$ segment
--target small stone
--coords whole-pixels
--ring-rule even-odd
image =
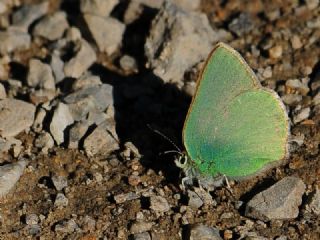
[[[30,128],[33,123],[35,112],[35,107],[31,104],[20,100],[12,99],[5,99],[0,101],[0,136],[5,137],[15,136],[21,132]]]
[[[69,201],[68,198],[67,199],[63,193],[58,193],[56,196],[54,204],[55,207],[60,208],[68,206]]]
[[[83,230],[87,232],[94,232],[96,227],[96,220],[91,217],[86,215],[83,219],[82,226]]]
[[[42,132],[36,139],[35,141],[35,145],[38,149],[39,147],[44,154],[48,153],[48,150],[52,148],[54,145],[54,141],[50,134],[46,132]]]
[[[71,128],[69,134],[68,148],[74,149],[78,149],[79,147],[79,142],[84,136],[87,132],[89,128],[89,123],[86,121],[82,121],[75,123]]]
[[[117,204],[119,204],[123,203],[127,201],[134,200],[139,198],[139,194],[138,196],[137,194],[133,192],[128,192],[130,193],[117,194],[119,195],[114,196],[114,200],[115,200]]]
[[[25,229],[26,229],[29,235],[39,235],[41,231],[41,227],[37,224],[32,224],[34,225],[27,225]]]
[[[99,16],[105,17],[109,16],[111,12],[114,8],[119,2],[119,0],[107,0],[109,1],[103,0],[81,0],[80,5],[80,9],[82,13],[88,13]]]
[[[290,79],[285,82],[286,89],[289,93],[293,91],[299,91],[300,94],[304,96],[306,96],[310,90],[308,86],[308,82],[307,80],[306,84],[302,83],[303,82],[297,79]]]
[[[142,233],[134,234],[133,238],[135,239],[133,240],[151,240],[151,237],[149,233],[148,232],[144,232]]]
[[[1,2],[0,3],[0,14],[2,14],[6,12],[8,8],[6,4],[7,3]]]
[[[68,186],[68,181],[66,176],[59,175],[55,175],[51,177],[53,183],[56,189],[56,190],[60,191],[66,187]]]
[[[29,34],[24,32],[12,29],[8,29],[7,31],[0,31],[0,43],[1,41],[0,48],[0,53],[3,55],[10,53],[17,50],[25,50],[29,48],[31,43],[31,38]]]
[[[128,181],[129,185],[134,186],[136,186],[140,184],[141,180],[142,179],[138,176],[134,175],[130,175],[128,178]]]
[[[276,9],[270,11],[266,11],[264,12],[269,21],[273,21],[277,20],[280,16],[281,14],[280,9],[276,8]]]
[[[0,83],[0,100],[5,99],[7,96],[6,91],[2,83]]]
[[[36,116],[32,126],[32,128],[35,132],[40,133],[42,130],[43,126],[43,122],[45,118],[47,113],[45,109],[41,108],[40,108],[36,114]]]
[[[71,42],[75,42],[81,40],[82,36],[80,30],[78,28],[74,27],[71,27],[67,29],[66,36],[65,36],[67,40]]]
[[[299,104],[302,100],[302,96],[301,95],[293,94],[287,94],[281,97],[281,98],[283,102],[287,105],[292,106]]]
[[[39,104],[48,102],[55,98],[57,93],[55,90],[56,89],[38,89],[40,90],[36,90],[30,93],[30,102],[35,105],[39,105]]]
[[[269,56],[272,58],[277,59],[282,57],[283,49],[281,45],[277,45],[269,49]]]
[[[124,23],[128,25],[136,21],[142,14],[144,10],[144,8],[142,4],[138,1],[131,1],[129,2],[123,17]]]
[[[49,3],[48,1],[45,1],[39,4],[29,4],[24,5],[12,14],[12,23],[15,28],[19,28],[21,31],[28,32],[28,30],[31,24],[36,20],[45,15],[48,11]]]
[[[299,213],[299,206],[302,201],[302,196],[305,190],[305,185],[301,179],[294,177],[286,177],[281,180],[266,190],[256,195],[248,202],[246,207],[245,214],[248,217],[250,217],[264,221],[267,221],[275,219],[292,219],[297,217]]]
[[[96,54],[94,50],[92,48],[87,41],[83,40],[81,40],[80,45],[80,49],[76,54],[76,56],[71,59],[65,64],[64,71],[65,75],[69,77],[75,78],[79,78],[96,60]]]
[[[152,222],[136,221],[131,225],[130,229],[130,233],[133,234],[135,234],[150,231],[153,225],[153,223]]]
[[[38,224],[39,220],[39,219],[38,215],[34,214],[28,214],[27,216],[26,214],[26,218],[25,220],[27,225],[33,225]]]
[[[137,64],[136,60],[132,57],[128,55],[123,55],[125,56],[122,56],[119,62],[121,67],[124,71],[128,71],[137,72],[138,70]]]
[[[200,208],[203,204],[203,202],[201,198],[194,192],[190,190],[188,190],[188,206],[189,206],[194,209],[196,209]]]
[[[107,17],[105,18],[89,14],[84,14],[84,18],[95,41],[100,51],[105,52],[110,55],[118,51],[122,43],[122,39],[125,29],[125,25],[116,19],[111,17]]]
[[[293,49],[299,49],[303,46],[299,36],[298,35],[294,35],[291,39],[291,44]]]
[[[21,160],[15,163],[9,164],[8,164],[0,166],[0,197],[2,197],[9,193],[9,191],[13,188],[20,178],[27,164],[27,161],[23,160]]]
[[[62,37],[65,31],[69,26],[69,25],[66,18],[66,13],[61,11],[57,11],[51,15],[44,18],[38,23],[35,26],[33,31],[33,35],[42,37],[49,40],[53,41],[58,39]]]
[[[55,79],[55,82],[56,84],[60,82],[65,78],[64,71],[64,63],[61,59],[57,54],[52,54],[51,57],[50,65]]]
[[[27,82],[29,86],[33,87],[37,87],[47,89],[55,89],[55,82],[52,71],[50,65],[41,62],[40,60],[36,59],[31,59],[29,62],[29,70],[27,78]]]
[[[224,240],[232,239],[233,235],[232,231],[230,230],[225,230],[224,233]]]
[[[311,212],[317,215],[320,215],[320,192],[318,188],[316,188],[316,190],[310,195],[309,199],[310,199],[308,204],[306,206],[306,210],[309,212]]]
[[[89,73],[81,76],[80,78],[76,79],[72,85],[72,90],[74,91],[85,88],[90,87],[102,85],[102,82],[99,76],[93,75],[92,75]]]
[[[303,121],[303,120],[307,119],[310,115],[311,110],[310,107],[306,107],[308,108],[303,108],[303,109],[297,112],[298,113],[294,115],[293,118],[293,122],[296,124]]]
[[[74,121],[74,120],[69,110],[69,107],[65,104],[60,102],[54,111],[51,123],[50,124],[50,131],[54,139],[57,143],[59,145],[64,142],[64,131],[67,126],[71,125]]]
[[[307,7],[309,10],[313,10],[317,8],[319,4],[319,0],[305,0]]]
[[[154,210],[156,212],[166,212],[170,210],[170,206],[166,199],[164,197],[158,196],[151,196],[150,199],[150,209]]]
[[[200,8],[201,0],[175,0],[174,3],[183,9],[187,11],[194,11]]]
[[[312,68],[309,66],[303,66],[300,68],[300,72],[305,76],[309,76],[312,72]]]
[[[273,77],[272,76],[272,68],[269,66],[263,70],[262,77],[265,79]]]
[[[190,236],[189,240],[222,240],[221,236],[220,238],[219,230],[215,228],[206,226],[205,225],[197,224],[198,225],[193,225],[190,230]]]
[[[240,17],[235,18],[228,26],[229,30],[234,33],[240,37],[250,32],[255,26],[250,14],[246,13],[242,13],[238,16]]]
[[[67,221],[63,221],[59,224],[56,224],[54,229],[56,232],[67,233],[71,233],[75,231],[77,228],[78,230],[78,224],[77,226],[76,222],[72,219]]]

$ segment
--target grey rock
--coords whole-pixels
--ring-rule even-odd
[[[38,215],[34,214],[27,214],[25,220],[27,225],[33,225],[38,224],[39,220],[39,219]]]
[[[310,195],[308,205],[307,203],[306,208],[305,206],[307,212],[309,212],[313,213],[317,215],[320,215],[320,192],[318,188],[316,188],[316,190]]]
[[[63,193],[58,193],[56,196],[54,204],[55,207],[60,208],[68,206],[69,201]]]
[[[15,136],[21,132],[28,129],[32,124],[34,119],[35,111],[35,106],[29,103],[20,100],[10,99],[0,100],[0,136],[5,137]]]
[[[119,2],[119,0],[107,0],[109,1],[103,0],[81,0],[80,5],[80,9],[82,13],[89,13],[95,15],[104,17],[109,16],[111,12],[114,8]]]
[[[31,225],[27,225],[25,228],[29,234],[30,235],[36,235],[40,234],[41,230],[41,228],[38,224],[35,224]]]
[[[126,71],[130,71],[137,72],[138,70],[138,68],[136,60],[132,57],[128,55],[123,55],[125,56],[122,56],[119,62],[122,69]]]
[[[64,221],[63,221],[59,224],[56,225],[54,229],[56,232],[65,233],[71,233],[75,231],[79,228],[76,222],[74,221],[76,220],[71,219],[70,220]]]
[[[86,118],[89,112],[96,111],[101,111],[101,112],[105,111],[108,107],[113,105],[113,87],[108,84],[103,84],[99,86],[94,86],[89,88],[85,88],[68,95],[64,100],[68,105],[73,116],[76,121],[79,121]]]
[[[265,221],[276,219],[292,219],[297,217],[299,213],[299,206],[302,201],[302,196],[305,190],[305,185],[301,179],[294,177],[286,177],[281,180],[266,190],[260,193],[255,196],[247,203],[245,213],[246,216]]]
[[[2,83],[0,83],[0,100],[3,99],[5,99],[7,96],[6,91]]]
[[[206,226],[204,225],[198,224],[193,226],[192,226],[190,230],[190,240],[222,240],[222,239],[219,234],[219,230],[215,228]]]
[[[84,14],[84,18],[93,37],[100,51],[105,52],[110,55],[118,51],[121,46],[123,34],[125,30],[125,25],[116,19],[111,17],[107,17],[105,18],[89,14]]]
[[[101,85],[103,85],[102,84],[101,80],[99,76],[93,75],[89,73],[82,75],[80,78],[76,79],[72,85],[72,90],[74,91],[85,88],[90,87]]]
[[[108,127],[112,128],[115,127],[110,125],[106,127],[105,124],[100,124],[99,126],[95,128],[91,134],[84,140],[84,149],[87,155],[89,156],[100,155],[104,156],[115,150],[119,149],[119,145],[116,137]]]
[[[86,132],[88,131],[89,125],[87,121],[82,121],[75,123],[71,128],[69,133],[69,137],[68,148],[73,149],[78,149],[79,145],[79,141],[83,138]]]
[[[58,39],[62,37],[65,31],[69,26],[69,25],[66,18],[66,13],[61,11],[57,11],[51,15],[47,16],[40,21],[34,28],[33,33],[33,35],[42,37],[49,40],[53,41]]]
[[[60,102],[54,111],[52,120],[50,124],[50,131],[54,139],[57,143],[59,145],[64,142],[64,131],[67,126],[71,125],[74,121],[74,120],[69,110],[69,107],[65,104]]]
[[[29,86],[33,87],[37,87],[47,89],[55,89],[55,82],[52,71],[50,65],[41,62],[40,60],[36,59],[31,59],[29,62],[29,70],[27,78],[27,82]]]
[[[17,50],[25,50],[29,48],[31,43],[31,38],[29,34],[24,32],[13,29],[9,29],[6,31],[0,31],[0,43],[1,41],[0,48],[0,53],[3,55],[10,53]]]
[[[301,95],[293,94],[287,94],[281,97],[281,98],[283,102],[287,105],[292,106],[296,105],[302,101],[302,97]]]
[[[36,138],[35,142],[35,146],[38,148],[40,148],[43,153],[47,154],[49,149],[51,149],[54,145],[54,141],[52,137],[49,133],[45,132],[43,132]]]
[[[20,178],[27,164],[27,161],[23,160],[18,161],[18,162],[1,166],[0,167],[0,195],[1,197],[6,195],[15,185]]]
[[[52,54],[51,57],[50,65],[55,78],[55,82],[56,84],[60,82],[65,78],[64,71],[64,63],[61,59],[57,54]]]
[[[133,238],[135,239],[133,240],[151,240],[151,237],[149,233],[148,232],[144,232],[142,233],[134,234]]]
[[[166,199],[164,197],[160,196],[151,196],[150,199],[150,209],[154,210],[156,212],[166,212],[170,210],[170,206]]]
[[[203,202],[201,198],[194,192],[190,190],[188,190],[188,206],[189,206],[194,209],[196,209],[200,208],[203,204]]]
[[[29,28],[30,25],[36,20],[45,15],[48,11],[49,3],[48,1],[45,1],[39,4],[32,4],[24,5],[12,14],[12,23],[14,27],[18,28],[23,31],[27,32]]]
[[[156,17],[153,20],[150,32],[145,44],[145,51],[148,62],[148,67],[153,69],[154,74],[161,78],[166,82],[177,82],[182,80],[185,72],[202,60],[206,58],[212,47],[213,42],[217,41],[215,33],[210,26],[207,18],[205,14],[193,12],[186,12],[169,1],[165,1]]]
[[[51,177],[53,183],[55,187],[58,191],[60,191],[64,188],[68,186],[68,181],[66,176],[59,175],[55,175]]]
[[[78,78],[96,61],[96,54],[94,50],[92,48],[87,41],[83,40],[81,40],[80,44],[80,48],[76,55],[65,64],[64,71],[65,75],[69,77]]]
[[[240,17],[235,18],[228,26],[229,30],[239,36],[243,36],[245,34],[250,32],[255,26],[250,14],[246,13],[242,13],[238,16]]]
[[[308,108],[304,108],[297,112],[293,117],[293,122],[296,124],[308,118],[310,115],[311,110],[310,107],[306,107]]]
[[[152,228],[153,224],[152,222],[136,221],[131,225],[130,229],[130,233],[133,234],[141,233],[149,231]]]
[[[123,203],[127,201],[134,200],[139,198],[139,195],[134,192],[128,192],[130,193],[125,193],[119,194],[114,196],[114,200],[115,200],[117,204]]]

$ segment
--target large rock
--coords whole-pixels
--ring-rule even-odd
[[[217,41],[215,33],[210,26],[207,18],[205,14],[193,12],[186,12],[169,1],[165,1],[158,14],[153,21],[149,35],[145,44],[145,51],[148,61],[148,66],[153,70],[154,74],[160,77],[166,82],[176,82],[181,81],[186,70],[188,70],[202,60],[204,60],[210,52],[212,48],[212,44]]]
[[[292,219],[297,217],[299,213],[299,207],[302,202],[302,196],[305,190],[305,185],[302,180],[296,177],[286,177],[269,188],[253,197],[253,199],[249,201],[246,207],[245,214],[246,216],[265,221],[276,219]]]
[[[24,130],[28,129],[32,125],[34,120],[35,110],[35,106],[29,103],[20,100],[10,99],[5,99],[0,101],[0,137],[6,137],[15,136]]]

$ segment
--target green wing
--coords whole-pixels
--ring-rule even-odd
[[[284,158],[287,152],[287,142],[289,131],[287,115],[284,107],[278,96],[274,91],[262,88],[253,72],[238,53],[234,49],[220,42],[212,52],[209,57],[203,71],[199,77],[197,89],[191,105],[184,125],[183,136],[184,145],[189,156],[202,173],[213,175],[222,174],[231,177],[242,177],[251,175]]]

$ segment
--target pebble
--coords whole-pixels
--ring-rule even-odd
[[[58,145],[59,145],[64,142],[64,131],[67,126],[71,125],[74,121],[74,120],[69,110],[69,107],[65,104],[61,102],[59,102],[55,110],[54,111],[52,119],[50,125],[50,131],[54,139]]]
[[[33,123],[32,128],[35,132],[40,133],[42,130],[43,126],[43,122],[45,118],[47,113],[45,109],[41,108],[39,108],[36,114],[35,119]]]
[[[102,155],[104,156],[115,150],[119,148],[119,145],[117,140],[111,134],[109,130],[100,124],[99,126],[94,129],[90,135],[85,138],[84,142],[84,146],[85,153],[89,156]]]
[[[166,212],[170,210],[170,206],[166,199],[164,197],[158,196],[151,196],[150,199],[150,209],[154,210],[156,212]]]
[[[5,137],[15,136],[21,132],[30,128],[33,123],[35,112],[35,106],[29,103],[20,100],[12,99],[5,99],[0,101],[0,136]]]
[[[38,224],[39,220],[39,219],[38,215],[34,214],[27,214],[25,220],[27,225],[33,225]]]
[[[144,46],[147,59],[147,67],[154,70],[152,72],[166,82],[178,82],[182,80],[185,72],[207,57],[208,54],[211,50],[214,42],[219,40],[217,35],[212,29],[209,23],[207,16],[201,13],[193,12],[186,12],[169,1],[165,1],[152,23],[149,35]],[[165,37],[167,36],[172,36],[169,38]]]
[[[231,22],[228,26],[229,30],[234,33],[240,37],[248,33],[253,30],[255,26],[250,14],[246,13],[241,13],[238,17],[231,21]]]
[[[283,49],[281,45],[277,45],[269,49],[269,56],[272,58],[277,59],[282,57]]]
[[[27,82],[29,86],[33,87],[37,87],[47,89],[55,89],[55,82],[52,71],[50,65],[41,62],[40,60],[36,59],[31,59],[29,62],[29,70],[27,78]]]
[[[303,82],[298,79],[290,79],[286,81],[285,85],[288,92],[293,91],[298,91],[301,95],[306,96],[310,90],[308,86],[308,81],[304,84]]]
[[[151,240],[151,237],[149,233],[148,232],[144,232],[142,233],[134,234],[133,239],[136,240]]]
[[[302,96],[301,95],[293,94],[287,94],[281,97],[281,98],[283,102],[287,105],[292,106],[299,104],[302,100]]]
[[[133,234],[141,233],[149,231],[152,228],[153,224],[152,222],[137,221],[133,222],[133,223],[130,228],[130,233]]]
[[[68,61],[65,65],[64,68],[64,72],[67,77],[78,78],[96,61],[96,54],[95,52],[87,41],[83,40],[81,40],[80,45],[80,49],[73,58]]]
[[[57,11],[51,15],[47,16],[37,23],[34,28],[33,33],[34,36],[39,36],[52,41],[57,40],[62,37],[64,33],[69,26],[68,21],[67,23],[66,13],[62,11]]]
[[[87,215],[83,218],[82,223],[82,229],[87,232],[94,232],[96,228],[96,220],[91,217]]]
[[[318,94],[314,96],[312,101],[313,105],[320,105],[320,91]]]
[[[47,14],[49,7],[49,2],[45,1],[39,4],[28,4],[24,5],[12,14],[12,23],[14,27],[20,29],[21,31],[28,32],[29,27],[32,23],[46,14]]]
[[[319,4],[319,0],[305,0],[305,2],[307,6],[307,7],[309,10],[313,10],[317,8]]]
[[[320,216],[320,192],[318,188],[316,188],[316,190],[311,194],[310,195],[309,199],[310,199],[307,205],[306,204],[306,209],[307,211],[315,214]]]
[[[310,107],[306,107],[308,108],[304,108],[296,113],[297,114],[294,114],[293,118],[293,122],[296,124],[303,121],[303,120],[307,119],[310,115],[311,110]]]
[[[188,190],[188,206],[189,206],[194,209],[196,209],[200,208],[203,204],[203,202],[201,198],[194,192],[190,190]]]
[[[94,75],[93,75],[90,73],[84,73],[80,78],[76,79],[72,85],[72,90],[74,91],[85,88],[90,87],[102,85],[102,80],[101,82],[100,76]]]
[[[42,103],[45,103],[50,101],[56,97],[57,93],[55,90],[56,89],[38,89],[40,90],[36,90],[32,92],[31,91],[29,98],[30,98],[30,102],[35,105],[38,105]]]
[[[74,42],[78,41],[82,39],[82,37],[81,33],[79,29],[75,27],[71,27],[69,28],[68,28],[66,32],[65,37],[68,40],[66,41]]]
[[[128,25],[136,21],[142,14],[144,10],[144,6],[138,1],[131,1],[129,2],[123,17],[123,20],[126,25]]]
[[[7,7],[6,3],[2,2],[0,2],[0,14],[2,14],[6,12],[8,8]]]
[[[6,91],[2,83],[0,83],[0,100],[5,99],[7,96]]]
[[[56,196],[54,204],[55,207],[60,208],[68,206],[69,201],[63,193],[58,193]]]
[[[297,35],[293,35],[291,39],[291,44],[293,49],[300,49],[303,45],[301,41],[299,36]]]
[[[105,17],[109,16],[111,12],[114,8],[119,2],[119,0],[107,0],[109,1],[103,0],[81,0],[80,3],[80,9],[82,13],[88,13],[99,16]]]
[[[130,193],[125,193],[119,194],[114,196],[114,200],[116,201],[117,204],[125,203],[123,202],[134,200],[139,198],[139,195],[134,192],[128,192]]]
[[[128,181],[129,185],[133,186],[137,186],[141,183],[141,179],[140,176],[134,175],[133,174],[128,177]]]
[[[119,63],[120,63],[120,67],[125,71],[127,71],[138,72],[138,68],[136,60],[132,57],[128,55],[123,55],[120,60]]]
[[[73,149],[77,149],[81,146],[79,146],[79,142],[83,137],[88,130],[89,126],[89,123],[86,121],[81,121],[76,123],[70,128],[69,136],[68,147],[68,148]]]
[[[55,82],[56,84],[60,82],[65,78],[64,69],[64,63],[58,55],[53,53],[51,56],[50,63],[51,68],[54,76]]]
[[[266,221],[277,219],[292,219],[297,217],[299,213],[299,207],[302,202],[302,196],[305,190],[305,185],[302,180],[296,177],[285,177],[272,186],[266,190],[256,195],[247,203],[245,213],[246,216],[261,220]]]
[[[25,50],[29,48],[31,43],[31,38],[29,34],[22,31],[20,31],[13,29],[9,29],[6,31],[0,31],[0,43],[1,41],[0,48],[0,53],[3,55],[10,53],[17,50]]]
[[[219,233],[219,230],[215,228],[206,226],[201,224],[196,224],[198,225],[193,225],[190,230],[190,236],[189,240],[222,240],[222,239]]]
[[[54,141],[51,135],[47,132],[43,132],[36,138],[35,143],[35,147],[40,148],[43,153],[46,154],[47,154],[49,149],[51,149],[54,145]]]
[[[9,191],[13,188],[20,178],[27,164],[27,161],[23,160],[19,160],[18,162],[13,163],[0,166],[0,197],[2,197],[9,193]]]
[[[56,189],[56,190],[60,191],[64,189],[64,188],[68,186],[68,180],[66,176],[58,175],[53,175],[51,178],[52,181]]]
[[[37,224],[32,224],[34,225],[27,225],[26,228],[30,236],[31,235],[39,235],[41,231],[41,227]]]
[[[75,231],[75,230],[79,228],[78,227],[77,223],[72,219],[71,220],[67,220],[60,222],[62,223],[56,224],[54,228],[55,232],[67,233],[71,233]]]
[[[107,17],[105,18],[89,14],[84,14],[84,18],[93,37],[100,51],[105,52],[109,55],[111,55],[119,50],[121,46],[122,42],[123,35],[125,30],[125,25],[116,19],[111,17]]]

